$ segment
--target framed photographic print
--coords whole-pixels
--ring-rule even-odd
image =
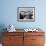
[[[17,10],[17,21],[24,22],[34,22],[35,20],[35,7],[18,7]]]

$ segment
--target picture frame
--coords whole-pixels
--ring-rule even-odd
[[[20,22],[34,22],[35,20],[35,7],[18,7],[17,10],[17,21]]]

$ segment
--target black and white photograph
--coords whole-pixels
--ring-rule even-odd
[[[18,7],[17,10],[17,20],[23,22],[25,21],[26,22],[30,21],[28,22],[34,22],[35,20],[35,7]]]

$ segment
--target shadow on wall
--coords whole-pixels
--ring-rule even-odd
[[[7,30],[4,30],[4,28],[6,28],[4,24],[0,24],[0,43],[2,43],[2,38],[3,34],[1,34]]]

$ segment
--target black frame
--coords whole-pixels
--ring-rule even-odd
[[[17,21],[20,22],[35,22],[35,7],[18,7],[17,10]],[[25,12],[24,10],[21,9],[27,9],[27,12],[29,8],[30,9],[32,9],[33,14],[32,12],[33,18],[31,19],[27,19],[23,20],[25,19],[20,19],[20,14],[22,11]],[[30,12],[32,11],[30,10],[28,11]]]

